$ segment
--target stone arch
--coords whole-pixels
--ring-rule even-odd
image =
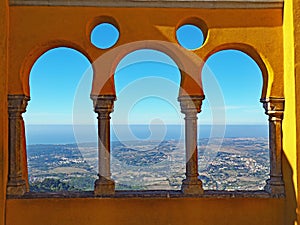
[[[86,69],[90,67],[90,60],[83,54],[76,49],[59,45],[59,46],[43,52],[36,60],[31,68],[28,77],[28,81],[31,86],[28,86],[31,96],[32,101],[28,104],[34,107],[29,107],[24,117],[24,125],[34,123],[41,124],[45,122],[46,127],[51,127],[48,125],[56,124],[60,124],[59,118],[56,122],[55,118],[63,117],[66,122],[72,124],[74,129],[74,121],[72,116],[74,116],[73,105],[76,100],[75,97],[78,91],[78,86],[85,74]],[[54,134],[45,130],[40,130],[38,141],[43,142],[43,134],[55,137],[55,142],[59,143],[61,140],[55,136],[56,130]],[[24,132],[24,141],[31,144],[32,138],[34,135],[28,126]],[[55,113],[62,109],[67,111],[67,116],[55,116]],[[24,163],[25,167],[24,171],[27,172],[28,170],[26,167],[27,163],[30,163],[30,157],[26,158],[26,154],[24,154]],[[47,74],[47,69],[56,67],[60,69],[53,73]],[[49,114],[41,117],[35,113],[44,113],[45,111]],[[24,143],[24,152],[28,152],[28,148]],[[65,138],[66,141],[75,142],[71,139]],[[42,99],[48,99],[46,105]],[[33,122],[32,118],[36,118],[38,122]],[[31,176],[33,177],[37,174],[31,173]],[[60,75],[61,69],[65,70]],[[88,103],[90,98],[85,98]],[[33,67],[35,67],[36,71],[33,71]],[[52,63],[54,58],[55,63],[51,64]],[[57,63],[58,61],[62,61],[62,63]],[[49,158],[55,159],[49,155]],[[60,137],[64,137],[63,133]],[[51,67],[47,65],[52,64]],[[50,94],[47,90],[51,91]],[[89,91],[85,92],[89,94]],[[70,113],[72,109],[72,115]],[[70,73],[70,68],[72,72]]]
[[[26,151],[25,125],[22,114],[26,112],[26,108],[29,100],[30,92],[29,81],[31,69],[36,61],[47,51],[60,47],[67,47],[81,53],[83,55],[90,61],[90,57],[86,56],[89,55],[83,51],[81,47],[76,44],[66,41],[53,41],[48,43],[39,45],[32,49],[25,59],[22,65],[18,64],[17,66],[21,68],[17,75],[19,76],[14,76],[12,81],[18,88],[11,90],[13,94],[8,94],[8,112],[11,116],[9,122],[10,136],[9,143],[10,143],[9,154],[14,157],[10,157],[9,166],[10,167],[9,182],[7,188],[7,193],[21,195],[29,191],[27,162]],[[13,116],[16,112],[18,116]],[[17,94],[13,93],[17,91]]]
[[[62,40],[56,40],[54,41],[50,41],[46,43],[41,44],[34,47],[27,56],[25,60],[21,66],[20,73],[21,80],[22,84],[23,92],[25,95],[30,96],[30,87],[29,83],[30,79],[30,73],[33,66],[36,61],[45,53],[50,50],[61,47],[64,47],[72,49],[78,52],[88,59],[92,66],[92,60],[89,54],[85,51],[83,47],[82,47],[76,43],[70,41]]]
[[[91,97],[94,103],[95,112],[98,114],[98,128],[99,142],[98,147],[99,155],[99,178],[95,182],[94,195],[113,194],[115,191],[115,182],[111,179],[110,164],[110,114],[113,110],[113,106],[116,96],[114,77],[116,68],[120,61],[128,54],[136,50],[147,49],[155,50],[164,53],[172,59],[179,68],[181,77],[180,87],[180,91],[178,99],[180,103],[181,112],[185,115],[185,141],[187,162],[186,163],[186,178],[183,182],[182,187],[183,192],[189,194],[203,194],[202,182],[198,177],[197,148],[197,115],[201,110],[202,101],[204,98],[201,79],[199,75],[203,66],[203,61],[195,54],[175,44],[167,42],[149,40],[145,41],[135,42],[117,47],[102,55],[98,60],[94,61],[94,76]]]
[[[265,99],[266,98],[268,94],[269,82],[273,80],[274,73],[271,66],[268,62],[266,58],[259,54],[259,51],[254,48],[254,47],[247,44],[241,43],[230,43],[222,45],[221,45],[214,48],[212,51],[208,52],[204,58],[205,63],[207,61],[209,57],[218,52],[225,50],[236,50],[240,51],[244,53],[254,60],[260,69],[262,73],[262,79],[263,83],[262,86],[261,99]]]
[[[175,44],[167,42],[161,41],[150,40],[148,41],[143,41],[135,42],[117,47],[108,52],[104,54],[98,59],[94,63],[94,67],[95,71],[94,76],[92,92],[92,95],[115,95],[114,74],[117,66],[122,59],[128,54],[137,50],[146,49],[156,50],[165,54],[173,60],[176,64],[179,69],[181,74],[181,79],[180,86],[181,91],[180,95],[193,95],[202,96],[203,94],[201,78],[199,76],[203,63],[198,56],[191,52]]]
[[[120,191],[129,188],[135,180],[139,180],[145,171],[144,168],[153,166],[154,155],[149,157],[150,160],[144,163],[142,168],[141,164],[135,164],[135,160],[139,161],[138,158],[144,153],[132,153],[132,162],[126,161],[126,156],[120,158],[117,156],[119,151],[116,147],[116,140],[120,143],[129,148],[129,143],[125,140],[135,140],[146,145],[154,140],[153,147],[158,148],[169,139],[166,139],[171,129],[168,125],[172,119],[172,124],[182,124],[183,121],[180,110],[180,105],[177,100],[181,77],[179,69],[175,62],[166,54],[156,50],[150,49],[139,49],[128,54],[123,58],[117,66],[114,77],[116,92],[116,100],[114,103],[114,111],[111,116],[112,141],[113,161],[117,161],[120,166],[112,167],[112,174],[116,174],[114,178]],[[154,177],[160,176],[167,180],[172,177],[172,168],[177,164],[165,160],[162,154],[158,163],[168,163],[168,168],[163,166],[165,172],[162,176],[155,169],[151,172]],[[152,184],[146,181],[134,186],[140,190],[157,188],[158,184]],[[171,182],[158,185],[165,189],[179,189],[180,185]],[[182,138],[183,134],[181,127],[173,127],[172,133],[175,128]],[[140,170],[128,179],[124,179],[125,175]],[[183,166],[184,162],[183,158],[177,163]]]
[[[264,189],[267,192],[272,196],[284,196],[285,194],[284,182],[282,174],[282,157],[281,159],[282,151],[282,122],[284,111],[284,99],[282,96],[282,83],[276,81],[275,76],[279,76],[274,72],[275,68],[272,68],[271,61],[270,61],[254,47],[247,44],[239,43],[228,43],[216,47],[211,51],[204,57],[205,61],[206,62],[210,56],[217,52],[224,50],[236,50],[240,51],[244,53],[254,60],[257,65],[260,69],[262,74],[262,78],[263,84],[262,83],[261,103],[263,103],[263,107],[265,110],[265,114],[268,115],[269,126],[269,130],[270,172],[270,178],[266,182]],[[277,91],[275,94],[271,92],[275,89]]]

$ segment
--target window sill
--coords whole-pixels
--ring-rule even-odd
[[[159,198],[163,199],[186,198],[213,198],[215,199],[232,198],[283,198],[286,196],[280,195],[274,196],[267,192],[262,190],[254,191],[224,191],[208,190],[204,191],[204,194],[200,195],[190,195],[184,194],[180,191],[153,190],[149,190],[145,191],[116,191],[114,195],[97,196],[96,197],[92,191],[76,192],[29,192],[22,196],[18,196],[8,195],[7,198],[10,199],[28,199],[51,198],[117,198],[141,198],[145,199],[150,198],[148,199]]]

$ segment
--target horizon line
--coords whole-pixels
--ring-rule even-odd
[[[257,126],[261,125],[268,126],[268,124],[260,123],[238,123],[220,124],[213,124],[204,123],[200,124],[196,124],[199,126],[205,125],[206,126],[230,126],[234,125],[241,126],[245,126],[250,125]],[[178,126],[183,126],[186,124],[182,123],[184,124],[111,124],[111,126],[165,126],[163,125],[169,126],[173,126],[171,125]],[[24,126],[97,126],[97,124],[27,124]]]

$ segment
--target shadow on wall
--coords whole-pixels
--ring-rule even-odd
[[[285,210],[284,215],[285,220],[284,223],[286,225],[293,225],[297,224],[297,215],[296,211],[297,209],[297,203],[294,186],[293,177],[293,170],[289,163],[285,154],[283,154],[282,162],[282,166],[286,192],[286,196],[284,210]]]

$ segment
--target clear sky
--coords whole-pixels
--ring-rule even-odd
[[[118,99],[115,103],[115,110],[112,116],[112,124],[147,124],[151,123],[158,124],[182,124],[183,116],[180,112],[179,104],[177,101],[180,76],[179,70],[173,60],[165,54],[157,51],[143,49],[129,54],[119,63],[115,77],[117,95]],[[61,47],[47,52],[38,59],[31,70],[30,81],[31,100],[24,116],[26,124],[90,124],[95,123],[96,115],[93,111],[92,102],[89,97],[91,88],[92,72],[89,61],[80,53],[72,49]],[[267,119],[263,112],[262,105],[259,101],[261,93],[262,79],[260,70],[254,61],[244,53],[234,50],[227,50],[216,53],[209,58],[203,71],[203,84],[206,97],[203,104],[202,111],[199,115],[199,123],[208,124],[218,121],[219,116],[213,112],[219,112],[221,108],[225,110],[226,124],[266,124]],[[200,47],[191,39],[193,32],[200,32],[190,28],[188,35],[182,37],[178,36],[179,41],[184,39],[191,49]],[[200,45],[204,42],[202,38]]]

